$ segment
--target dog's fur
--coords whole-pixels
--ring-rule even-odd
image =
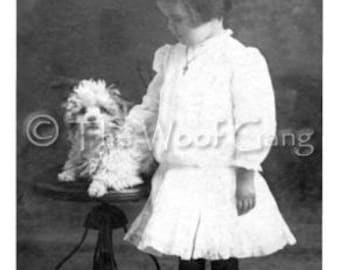
[[[88,191],[89,195],[95,197],[101,197],[110,189],[121,191],[121,190],[143,183],[140,174],[146,172],[152,167],[153,161],[150,149],[147,144],[146,140],[135,140],[134,133],[128,128],[124,128],[124,120],[129,108],[130,104],[121,98],[119,90],[113,86],[107,87],[104,81],[82,80],[74,89],[63,106],[66,110],[65,117],[65,121],[68,131],[68,138],[72,146],[62,172],[58,176],[59,181],[68,182],[83,178],[88,178],[91,182]]]

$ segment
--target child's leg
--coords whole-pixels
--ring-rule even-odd
[[[238,264],[238,260],[235,258],[231,258],[227,260],[222,260],[212,261],[211,264],[211,269],[214,270],[238,270],[239,268]]]
[[[179,270],[204,270],[205,268],[205,260],[203,259],[199,259],[195,260],[180,260],[179,265]]]

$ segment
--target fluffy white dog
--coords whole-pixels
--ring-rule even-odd
[[[121,98],[119,90],[113,86],[107,87],[104,81],[82,80],[75,88],[63,106],[66,110],[65,116],[65,120],[68,130],[68,137],[72,146],[62,172],[58,176],[59,181],[68,182],[83,178],[89,179],[91,182],[88,191],[89,195],[95,197],[101,197],[110,189],[119,191],[142,183],[141,173],[145,173],[152,167],[153,161],[150,148],[147,143],[147,138],[137,138],[132,131],[124,127],[124,119],[128,111],[130,104]]]

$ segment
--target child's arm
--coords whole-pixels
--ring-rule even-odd
[[[154,55],[153,68],[156,74],[149,85],[147,91],[142,100],[142,103],[133,107],[126,118],[125,126],[130,127],[139,132],[147,132],[147,136],[152,136],[157,119],[158,115],[159,99],[159,95],[160,89],[163,83],[164,71],[169,52],[170,46],[166,45],[157,50]]]
[[[248,48],[244,56],[240,57],[235,66],[232,84],[232,92],[234,109],[235,141],[236,146],[232,165],[237,167],[237,186],[236,195],[239,214],[243,214],[247,212],[255,206],[255,196],[254,175],[255,171],[261,171],[261,164],[268,154],[273,140],[275,136],[276,127],[275,104],[273,88],[266,61],[259,51],[253,48]]]

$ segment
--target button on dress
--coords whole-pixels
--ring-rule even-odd
[[[141,250],[156,255],[172,255],[187,259],[204,258],[210,260],[264,256],[272,253],[286,246],[295,244],[296,240],[284,220],[261,172],[261,164],[268,154],[276,131],[275,106],[273,89],[266,61],[258,49],[245,46],[232,37],[232,30],[226,29],[193,48],[181,44],[165,45],[157,50],[154,57],[153,68],[156,74],[149,86],[141,104],[134,107],[128,115],[126,123],[140,129],[146,128],[151,143],[154,156],[160,165],[153,176],[151,193],[142,211],[134,221],[124,238]],[[240,217],[237,213],[235,193],[236,189],[236,175],[235,171],[237,167],[256,170],[255,177],[256,207]]]

